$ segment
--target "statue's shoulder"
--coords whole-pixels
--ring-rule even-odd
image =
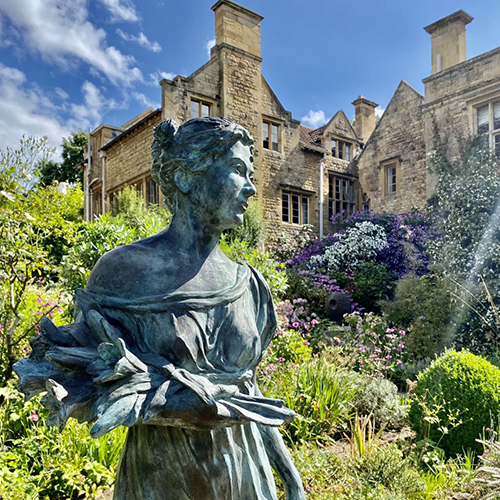
[[[104,254],[98,261],[90,274],[87,284],[86,290],[90,292],[110,295],[127,298],[133,298],[134,291],[139,292],[148,281],[152,279],[152,260],[154,260],[154,253],[148,244],[143,241],[138,241],[131,244],[118,247]]]

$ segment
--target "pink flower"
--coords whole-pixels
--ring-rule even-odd
[[[285,361],[285,358],[283,357],[279,357],[279,362],[281,362],[281,363]]]
[[[33,422],[37,422],[39,420],[39,416],[35,413],[34,412],[30,414],[29,419]]]
[[[294,328],[298,328],[300,326],[298,322],[296,321],[292,323],[292,325]]]
[[[36,302],[38,303],[42,303],[43,302],[42,298],[38,297],[37,299],[36,297]]]
[[[403,330],[399,330],[399,334],[402,336],[405,336],[406,334],[407,333]]]
[[[315,326],[315,325],[319,324],[318,320],[314,319],[311,320],[311,325]]]
[[[401,349],[402,349],[406,346],[402,343],[401,343],[397,346]]]
[[[402,364],[402,360],[398,359],[396,361],[397,365],[401,365]]]

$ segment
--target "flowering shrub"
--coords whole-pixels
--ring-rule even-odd
[[[292,231],[284,231],[280,234],[276,238],[269,247],[270,252],[276,260],[284,263],[293,258],[296,253],[307,247],[311,242],[316,240],[318,238],[313,234],[311,225],[303,225],[300,229]]]
[[[338,330],[337,336],[333,337],[333,342],[342,347],[344,353],[354,364],[354,369],[359,372],[371,376],[389,376],[397,374],[404,369],[404,363],[406,359],[405,342],[406,331],[389,327],[385,318],[369,313],[364,314],[355,312],[345,316],[345,321],[351,328],[347,330]]]
[[[297,273],[302,281],[302,286],[291,286],[292,295],[295,287],[301,291],[300,295],[312,299],[303,289],[307,286],[324,290],[323,295],[315,293],[316,297],[324,303],[327,292],[340,291],[347,293],[351,297],[353,310],[378,310],[377,301],[392,296],[394,288],[394,281],[409,273],[419,276],[427,274],[429,261],[426,248],[427,241],[437,239],[430,222],[432,218],[417,212],[399,215],[384,213],[377,214],[363,211],[348,215],[342,212],[333,216],[332,221],[337,232],[320,239],[311,239],[303,248],[299,247],[294,255],[286,263],[289,269],[294,270],[290,274]]]
[[[332,222],[338,231],[343,231],[364,222],[369,222],[383,228],[387,238],[387,245],[374,257],[376,262],[384,263],[390,276],[394,279],[398,279],[409,272],[413,272],[417,275],[427,274],[429,261],[427,249],[428,242],[437,240],[437,234],[433,227],[433,222],[431,217],[416,211],[398,215],[386,212],[376,213],[369,211],[362,211],[349,215],[342,212],[332,216]]]
[[[325,249],[323,254],[310,256],[308,263],[308,267],[312,270],[325,267],[331,272],[341,271],[354,272],[362,262],[369,260],[375,259],[378,254],[388,246],[387,236],[385,230],[380,226],[367,221],[363,221],[351,227],[347,228],[345,232],[339,233],[335,235],[334,244],[328,245]]]
[[[311,348],[313,353],[318,353],[326,337],[328,328],[332,324],[329,320],[320,318],[316,313],[311,311],[310,305],[306,299],[299,298],[292,301],[286,300],[278,304],[277,310],[279,321],[281,327],[278,331],[278,335],[282,332],[286,333],[292,331],[301,335],[303,339],[303,343]]]

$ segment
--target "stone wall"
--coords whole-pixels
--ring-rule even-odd
[[[422,112],[423,96],[402,80],[381,119],[358,159],[357,164],[359,172],[359,178],[362,190],[369,197],[370,208],[376,211],[388,211],[398,213],[406,212],[413,207],[423,207],[426,203],[426,156],[424,136],[424,126]],[[398,175],[396,192],[392,194],[387,193],[384,184],[385,180],[384,173],[385,166],[393,161],[397,163]]]
[[[425,85],[425,104],[423,108],[423,114],[425,126],[425,144],[428,152],[437,151],[442,154],[452,163],[459,161],[470,138],[476,133],[476,116],[475,111],[477,106],[492,100],[500,101],[500,48],[491,51],[440,72],[423,80]],[[435,190],[435,176],[428,175],[427,196],[431,197]]]
[[[121,189],[126,185],[133,184],[140,179],[150,175],[152,159],[151,152],[151,145],[153,138],[153,129],[161,120],[161,114],[156,112],[151,119],[147,120],[126,134],[123,134],[119,141],[110,144],[106,149],[107,158],[106,161],[106,190],[108,195]]]

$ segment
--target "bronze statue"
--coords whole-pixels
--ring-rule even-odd
[[[76,323],[58,328],[44,318],[41,335],[32,340],[32,355],[16,364],[21,389],[29,396],[47,389],[43,401],[50,412],[50,420],[62,429],[69,417],[94,423],[91,433],[96,438],[121,425],[129,428],[116,479],[114,500],[271,500],[277,498],[271,467],[282,477],[289,500],[304,500],[302,483],[276,427],[295,416],[281,401],[263,397],[255,382],[255,370],[276,329],[276,318],[269,289],[261,275],[246,263],[230,261],[217,246],[222,230],[241,225],[250,197],[256,194],[253,179],[253,141],[246,130],[224,118],[191,119],[178,128],[172,120],[162,122],[154,131],[152,173],[173,213],[171,225],[155,236],[116,249],[104,255],[92,270],[86,290],[78,290],[75,299],[81,313]]]

